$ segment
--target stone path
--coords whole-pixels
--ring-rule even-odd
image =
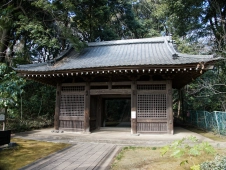
[[[108,169],[110,162],[109,162],[114,156],[118,151],[119,147],[113,144],[93,143],[78,143],[77,145],[73,145],[73,146],[60,152],[56,153],[38,161],[31,164],[21,169],[22,170],[53,170],[51,169],[58,170],[64,170],[62,169],[69,170],[75,169],[78,170],[103,170]]]
[[[217,142],[193,132],[187,130],[179,127],[175,127],[174,135],[161,134],[145,135],[134,135],[136,136],[130,134],[130,128],[104,128],[89,134],[77,133],[73,132],[55,133],[50,132],[53,129],[45,129],[19,133],[14,135],[15,138],[19,138],[36,140],[52,142],[61,143],[68,143],[73,145],[70,148],[56,153],[49,156],[29,165],[21,169],[26,170],[32,169],[41,170],[49,170],[54,169],[59,170],[63,169],[68,170],[72,169],[81,170],[104,170],[108,169],[114,156],[117,154],[121,147],[126,146],[149,146],[157,147],[164,146],[171,143],[175,140],[181,139],[188,136],[195,136],[201,142],[208,142],[212,145],[218,147],[226,148],[226,142]]]

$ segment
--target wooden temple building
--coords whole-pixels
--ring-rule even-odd
[[[183,54],[176,52],[169,37],[158,37],[154,38],[122,40],[88,43],[88,46],[79,53],[71,47],[53,60],[45,63],[21,65],[14,69],[23,77],[54,86],[56,86],[56,101],[54,122],[54,126],[56,130],[87,132],[97,129],[103,126],[104,117],[103,100],[106,98],[127,98],[131,100],[131,134],[144,133],[164,133],[173,134],[172,88],[179,89],[189,83],[202,74],[205,70],[209,69],[218,58],[213,57],[213,55],[195,55]]]

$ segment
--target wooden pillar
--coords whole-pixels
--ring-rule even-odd
[[[91,83],[87,82],[85,88],[85,108],[84,123],[84,131],[85,133],[89,133],[90,131],[90,84]]]
[[[136,81],[133,81],[131,85],[131,134],[137,134],[137,85]]]
[[[59,123],[60,109],[61,94],[61,84],[59,83],[57,84],[56,95],[56,101],[55,108],[54,123],[54,128],[55,130],[59,130],[59,125],[60,127]]]
[[[167,122],[168,128],[167,127],[168,131],[168,134],[172,134],[174,133],[173,124],[173,114],[172,103],[173,105],[172,98],[172,82],[171,80],[167,80],[167,120],[168,124]]]

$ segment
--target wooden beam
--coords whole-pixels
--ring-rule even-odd
[[[108,83],[109,82],[92,82],[91,81],[90,86],[105,86],[106,85],[107,87]]]
[[[89,133],[90,131],[90,84],[91,83],[87,82],[85,88],[85,111],[84,115],[85,113],[84,120],[84,131],[85,133]]]
[[[110,89],[112,90],[108,89],[91,89],[90,91],[90,95],[95,95],[110,94],[131,94],[131,89]]]
[[[133,82],[131,86],[132,93],[131,94],[131,134],[137,134],[137,85],[136,81],[133,81]]]
[[[87,84],[85,83],[63,83],[62,86],[85,86]]]
[[[148,131],[143,131],[138,133],[143,134],[158,134],[156,135],[163,134],[167,134],[167,131],[150,131],[152,132]]]
[[[103,86],[108,85],[109,82],[92,82],[91,81],[90,86]],[[130,81],[127,81],[123,82],[112,82],[112,85],[129,85],[132,83]]]
[[[137,85],[145,85],[148,84],[146,85],[153,84],[164,84],[167,82],[164,80],[160,81],[137,81]]]
[[[156,123],[154,122],[160,123],[158,122],[163,122],[167,123],[167,119],[165,118],[161,119],[157,118],[159,119],[152,119],[154,118],[150,119],[141,118],[137,119],[137,122],[141,123],[142,122],[153,122]]]
[[[166,90],[140,90],[136,93],[141,94],[149,94],[147,93],[154,94],[166,94]]]
[[[112,85],[131,85],[131,82],[130,81],[127,81],[123,82],[112,82]]]
[[[61,84],[59,83],[57,84],[56,95],[56,101],[55,108],[54,123],[54,128],[55,130],[59,130],[59,125],[60,127],[59,123],[60,109],[60,105],[61,91]]]
[[[84,91],[71,91],[73,92],[69,91],[62,91],[61,94],[67,95],[65,94],[70,95],[70,94],[73,95],[71,94],[78,95],[84,95]]]

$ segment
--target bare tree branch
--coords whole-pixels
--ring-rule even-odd
[[[8,4],[12,2],[12,0],[11,0],[5,4],[1,6],[1,8],[8,5]]]

